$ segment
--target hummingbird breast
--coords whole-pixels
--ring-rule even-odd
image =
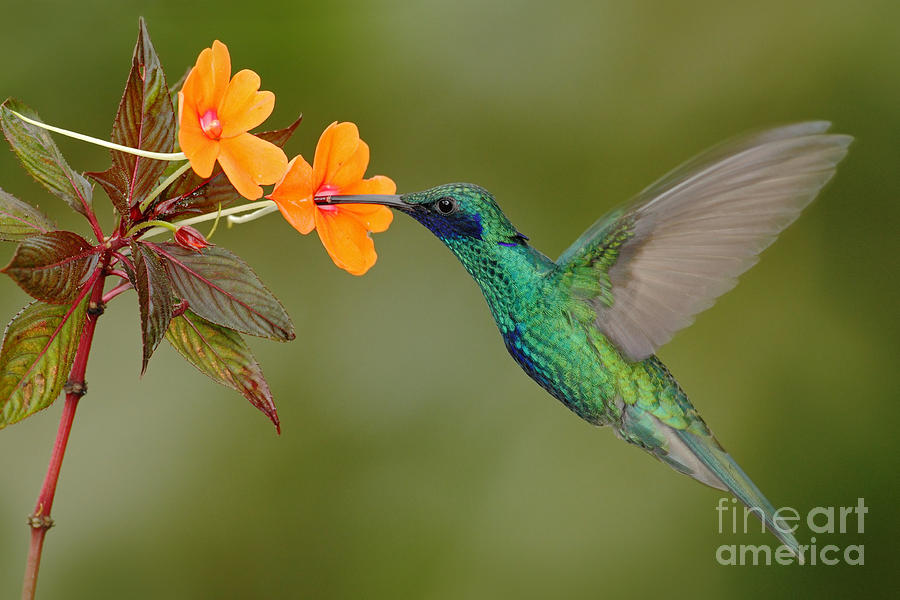
[[[618,375],[623,362],[618,353],[602,335],[574,319],[568,311],[569,299],[550,273],[537,272],[531,277],[496,269],[490,278],[477,278],[508,351],[521,368],[538,384],[582,418],[596,425],[604,425],[618,420],[620,410],[616,405]]]
[[[543,317],[536,319],[510,313],[507,325],[499,328],[505,344],[511,356],[531,378],[580,417],[596,425],[604,425],[618,420],[618,411],[615,400],[617,394],[616,379],[610,365],[606,364],[589,339],[587,333],[580,324],[573,323],[562,315],[558,316],[552,315],[552,311],[539,310]]]

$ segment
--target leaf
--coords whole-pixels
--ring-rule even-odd
[[[20,243],[11,261],[2,271],[14,280],[26,293],[39,300],[50,303],[63,304],[71,302],[78,294],[98,260],[97,248],[75,233],[67,231],[50,231],[50,232],[29,237]]]
[[[7,140],[27,172],[52,193],[67,202],[75,210],[86,217],[90,209],[92,198],[92,186],[83,176],[72,170],[53,141],[48,131],[25,122],[11,112],[14,111],[34,120],[41,121],[37,113],[20,101],[10,98],[0,105],[0,125]]]
[[[132,258],[134,265],[134,273],[128,273],[132,284],[137,292],[141,321],[143,359],[142,364],[142,374],[145,372],[150,358],[165,334],[172,316],[173,298],[172,286],[167,273],[160,259],[142,243],[132,241],[131,246]]]
[[[287,127],[281,129],[262,132],[256,135],[260,138],[270,142],[282,148],[287,143],[301,123],[303,117],[301,113],[296,120]]]
[[[224,386],[237,390],[255,406],[271,419],[280,433],[280,425],[273,397],[260,367],[245,342],[238,333],[210,322],[188,310],[184,314],[173,318],[166,333],[166,339],[185,359],[210,378]]]
[[[19,241],[36,234],[45,233],[56,228],[54,223],[38,209],[20,200],[0,189],[0,241]]]
[[[175,142],[175,117],[164,73],[142,18],[138,38],[133,55],[132,66],[113,126],[111,139],[115,143],[134,148],[157,152],[171,152]],[[102,185],[118,212],[125,220],[130,222],[130,208],[145,198],[156,185],[166,166],[165,162],[141,157],[115,150],[111,151],[112,165],[106,172],[88,174]]]
[[[170,86],[169,90],[170,100],[177,111],[178,105],[178,94],[191,71],[193,67],[188,67],[181,76],[175,83]]]
[[[217,164],[210,179],[200,178],[194,171],[189,170],[164,191],[160,197],[166,199],[170,199],[185,196],[182,200],[174,205],[166,214],[172,217],[190,212],[208,212],[217,209],[220,204],[224,208],[234,203],[245,199],[235,189]],[[259,133],[257,136],[281,147],[288,141],[302,121],[302,114],[287,128]]]
[[[66,383],[74,358],[85,319],[85,311],[88,299],[86,294],[84,299],[74,306],[46,304],[34,301],[17,314],[7,327],[0,352],[0,428],[19,421],[51,405]]]
[[[171,279],[176,295],[188,301],[190,308],[197,314],[217,324],[246,333],[281,341],[293,340],[295,336],[291,320],[280,303],[264,285],[248,265],[230,251],[217,246],[208,247],[201,252],[185,249],[173,243],[148,244],[162,258]]]

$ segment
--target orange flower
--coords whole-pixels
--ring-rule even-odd
[[[392,220],[392,213],[387,207],[367,204],[316,205],[313,199],[318,196],[357,194],[395,194],[397,185],[384,175],[363,179],[369,160],[369,146],[360,139],[356,124],[335,122],[326,128],[318,141],[313,167],[299,155],[289,163],[287,172],[268,197],[275,201],[284,218],[301,233],[307,234],[316,229],[326,250],[336,265],[354,275],[363,275],[377,260],[373,242],[367,233],[386,231]]]
[[[263,195],[261,185],[273,184],[283,175],[287,165],[286,155],[278,146],[247,133],[267,119],[274,107],[274,93],[267,91],[258,92],[261,78],[252,70],[242,70],[231,79],[231,64],[229,52],[224,44],[216,40],[211,47],[202,51],[179,93],[179,144],[195,172],[203,178],[209,177],[217,160],[231,183],[242,196],[255,201]]]

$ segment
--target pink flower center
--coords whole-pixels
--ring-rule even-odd
[[[217,112],[213,109],[208,109],[200,118],[200,125],[203,132],[208,138],[216,140],[221,136],[222,130],[222,126],[218,118]]]
[[[340,191],[338,187],[330,184],[324,184],[315,192],[315,197],[326,197],[339,194]],[[337,212],[339,208],[339,205],[317,205],[318,209],[328,212]]]

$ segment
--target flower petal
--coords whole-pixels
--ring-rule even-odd
[[[340,211],[347,213],[357,219],[368,231],[376,233],[386,231],[391,223],[393,218],[393,214],[391,210],[385,206],[366,204],[345,204],[337,206]]]
[[[251,70],[245,69],[235,75],[225,89],[217,110],[218,117],[223,126],[222,137],[232,137],[256,127],[266,120],[272,114],[276,97],[269,91],[258,92],[261,83],[258,74]]]
[[[392,222],[393,213],[388,207],[370,204],[368,205],[347,204],[339,206],[341,210],[350,212],[362,222],[370,232],[384,232]],[[342,189],[341,193],[349,195],[364,194],[396,194],[396,185],[389,177],[378,175],[369,179],[361,180]]]
[[[243,133],[235,137],[220,140],[220,151],[218,159],[228,179],[241,195],[252,200],[260,198],[263,190],[257,184],[273,184],[282,177],[287,167],[287,157],[278,146],[247,133]]]
[[[201,129],[195,105],[187,101],[183,92],[179,92],[179,129],[178,138],[180,147],[190,161],[193,169],[199,176],[205,178],[211,175],[215,161],[219,153],[219,141],[208,138]]]
[[[333,170],[326,177],[326,182],[342,190],[347,187],[360,181],[364,176],[370,157],[369,148],[367,144],[360,139],[357,146],[351,155],[339,164],[331,165]]]
[[[231,68],[230,56],[226,46],[216,39],[211,47],[203,50],[198,57],[197,61],[187,78],[182,88],[182,92],[203,112],[217,107],[220,99],[225,90],[230,78]]]
[[[336,173],[341,170],[345,163],[352,162],[361,142],[358,129],[354,123],[348,122],[334,122],[325,129],[318,142],[313,165],[313,179],[317,189],[324,184],[338,185],[333,178]],[[361,179],[364,174],[368,159],[368,150],[366,146],[365,155],[365,164],[355,179]],[[341,179],[345,183],[352,182],[345,176]],[[361,157],[357,157],[356,165]]]
[[[223,94],[231,75],[231,64],[230,55],[226,45],[218,40],[215,40],[212,45],[212,64],[211,64],[213,88],[213,98],[217,100]]]
[[[288,165],[285,175],[276,185],[272,193],[266,197],[275,201],[281,213],[291,226],[303,234],[309,234],[315,227],[315,217],[314,213],[316,209],[313,199],[314,190],[312,186],[312,167],[300,156],[296,156]]]
[[[346,195],[365,194],[396,194],[396,183],[391,179],[382,175],[377,175],[367,179],[362,179],[341,189],[341,192]]]
[[[372,239],[369,237],[363,224],[349,214],[338,211],[328,211],[316,210],[315,215],[317,231],[326,250],[336,265],[354,275],[362,275],[375,264],[377,257]]]

